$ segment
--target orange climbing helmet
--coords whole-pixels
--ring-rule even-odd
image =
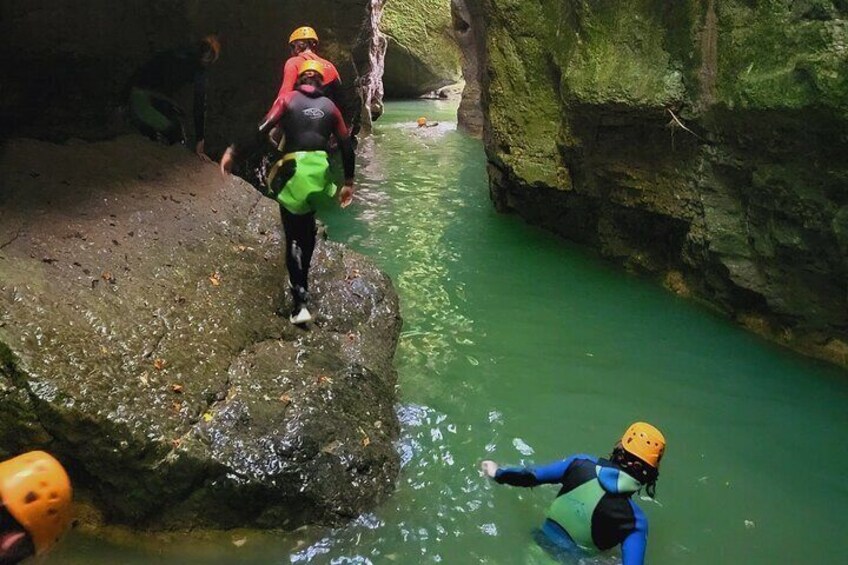
[[[637,457],[652,467],[657,468],[664,453],[666,445],[666,441],[662,433],[655,427],[647,423],[642,422],[638,422],[631,425],[626,431],[621,439],[621,444],[624,450]]]
[[[298,76],[299,76],[306,72],[310,71],[314,72],[323,78],[324,72],[324,65],[320,61],[316,60],[306,60],[302,62],[298,68]]]
[[[417,125],[420,127],[422,127],[426,125],[427,123],[427,118],[422,116],[417,119]]]
[[[37,554],[42,554],[55,545],[70,525],[72,516],[71,504],[72,498],[72,489],[67,473],[59,462],[49,454],[41,451],[33,451],[0,463],[0,498],[11,516],[25,529],[32,539]]]
[[[207,36],[202,41],[207,44],[212,54],[212,62],[217,61],[220,55],[221,48],[221,44],[219,39],[216,35],[212,34]]]
[[[312,40],[317,43],[319,39],[317,34],[313,28],[307,26],[303,26],[294,30],[291,34],[289,38],[289,45],[299,40],[303,41],[308,40]]]

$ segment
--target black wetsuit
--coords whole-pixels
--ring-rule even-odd
[[[130,105],[133,118],[140,130],[151,138],[173,143],[186,141],[182,125],[183,110],[170,99],[184,86],[190,83],[194,84],[194,102],[193,106],[195,137],[197,141],[205,140],[206,72],[206,68],[202,62],[202,50],[200,45],[160,52],[137,71],[130,80]],[[163,121],[157,113],[164,117],[168,122]]]
[[[236,145],[236,152],[248,154],[255,152],[256,148],[267,143],[267,134],[275,127],[281,127],[285,135],[284,156],[276,174],[269,179],[266,192],[276,196],[296,173],[297,159],[288,157],[303,152],[325,152],[332,134],[336,136],[342,158],[345,179],[353,181],[355,158],[347,127],[337,106],[317,88],[306,85],[300,85],[277,101],[265,117],[256,134],[244,142]],[[316,241],[315,212],[293,213],[281,203],[280,208],[286,240],[286,262],[296,310],[308,302],[308,273]]]

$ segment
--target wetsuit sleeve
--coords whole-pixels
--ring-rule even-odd
[[[494,480],[500,484],[523,487],[531,487],[543,484],[560,483],[568,469],[576,459],[588,459],[595,462],[596,458],[586,455],[578,454],[556,462],[543,466],[499,468],[495,475]]]
[[[648,526],[647,519],[644,513],[634,502],[630,501],[634,513],[635,525],[634,530],[627,536],[622,544],[622,565],[644,565],[647,544]]]
[[[334,134],[339,142],[339,147],[341,154],[345,178],[346,181],[353,181],[355,170],[355,155],[352,142],[350,138],[349,131],[346,125],[343,117],[337,106],[333,105],[333,110],[335,122]]]
[[[195,133],[196,141],[201,141],[205,139],[205,124],[206,102],[206,73],[202,70],[195,75],[194,84],[194,115]]]
[[[251,133],[247,135],[243,135],[241,139],[231,145],[235,155],[239,157],[253,153],[261,144],[267,140],[267,134],[280,120],[285,112],[290,94],[276,101],[257,128]]]

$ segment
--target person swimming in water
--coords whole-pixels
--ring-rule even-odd
[[[621,546],[623,565],[644,565],[647,544],[648,522],[644,513],[631,498],[633,494],[643,489],[653,499],[659,474],[659,465],[666,449],[666,440],[658,428],[646,423],[638,422],[630,426],[614,448],[609,460],[582,454],[578,454],[544,466],[503,468],[493,461],[487,460],[481,463],[482,472],[497,483],[520,487],[533,487],[544,484],[560,484],[561,489],[549,509],[538,539],[540,546],[553,555],[585,555],[609,550],[617,545]]]
[[[418,118],[417,123],[417,128],[430,128],[439,126],[439,122],[428,122],[427,118],[422,116]]]

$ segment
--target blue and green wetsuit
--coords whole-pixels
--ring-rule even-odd
[[[621,544],[623,565],[643,565],[645,556],[648,529],[647,518],[630,497],[643,485],[609,461],[581,454],[544,466],[499,468],[494,478],[497,483],[526,487],[560,483],[562,487],[547,513],[547,518],[542,528],[545,538],[559,549],[568,552],[582,551],[591,553],[607,550]]]

